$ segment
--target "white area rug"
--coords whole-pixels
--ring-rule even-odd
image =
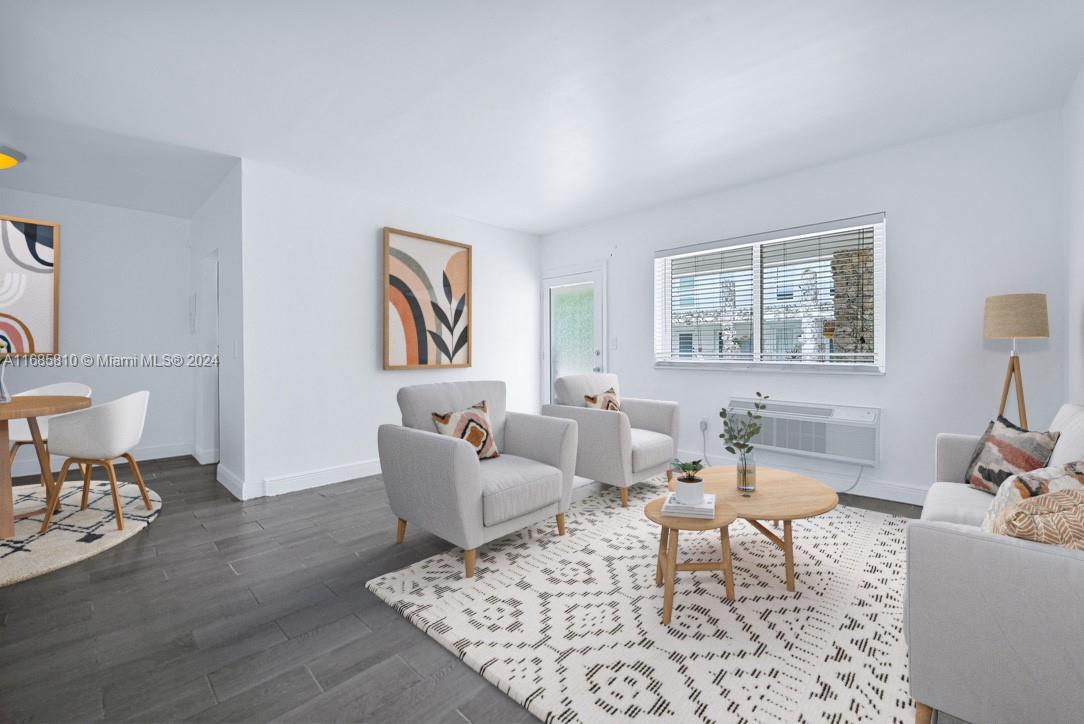
[[[118,488],[124,514],[124,531],[118,530],[108,481],[92,481],[88,509],[79,511],[82,489],[82,479],[77,482],[66,482],[61,493],[62,508],[54,514],[48,532],[41,534],[42,514],[15,522],[15,539],[0,539],[0,586],[5,586],[67,566],[102,552],[135,535],[156,519],[161,509],[161,499],[153,490],[147,489],[154,509],[148,512],[135,483],[119,483]],[[14,499],[16,512],[41,508],[45,505],[45,491],[42,485],[14,487]]]
[[[553,525],[538,526],[481,547],[474,580],[463,579],[460,551],[439,555],[367,582],[370,590],[541,719],[548,722],[651,721],[756,722],[912,722],[915,713],[908,692],[907,655],[902,631],[901,600],[904,583],[904,519],[843,506],[824,516],[794,523],[796,592],[786,593],[782,552],[742,520],[731,526],[737,601],[727,604],[722,579],[714,572],[679,572],[671,626],[661,625],[663,588],[654,586],[658,528],[643,516],[643,503],[665,492],[664,485],[644,484],[633,488],[629,509],[619,508],[615,491],[576,503],[569,512],[567,536],[559,538]],[[718,560],[718,534],[681,533],[679,560]]]

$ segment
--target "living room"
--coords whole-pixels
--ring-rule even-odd
[[[1074,721],[1084,703],[1076,649],[1084,624],[1069,602],[1084,588],[1084,324],[1084,7],[1077,2],[779,3],[157,3],[0,0],[0,222],[6,254],[0,309],[0,427],[11,452],[1,477],[0,542],[0,718],[7,720],[274,721]]]

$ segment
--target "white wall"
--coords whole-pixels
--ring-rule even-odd
[[[0,188],[0,213],[59,222],[60,287],[59,330],[61,353],[124,355],[148,353],[186,353],[190,351],[188,320],[189,274],[188,221],[179,218]],[[12,392],[58,381],[79,381],[92,386],[94,402],[104,402],[144,388],[151,392],[145,431],[136,458],[154,458],[192,453],[193,375],[188,368],[79,368],[8,368],[6,380]],[[15,476],[36,472],[37,464],[30,449],[21,450],[14,469]],[[62,461],[54,457],[54,467]]]
[[[241,497],[244,472],[243,444],[244,440],[243,299],[242,267],[242,165],[239,161],[194,215],[191,224],[191,243],[192,289],[200,290],[200,266],[212,253],[218,257],[218,332],[220,356],[220,366],[218,370],[218,408],[220,436],[218,442],[218,479],[237,496]],[[215,404],[213,390],[207,395],[203,386],[213,384],[214,370],[194,370],[194,416],[212,416],[216,411],[206,408]],[[197,450],[197,457],[214,457],[212,451]],[[209,442],[205,440],[196,444],[206,447]],[[207,320],[200,320],[200,328]]]
[[[1069,312],[1067,322],[1068,343],[1067,350],[1068,400],[1084,404],[1084,67],[1075,81],[1063,111],[1065,174],[1064,216],[1067,260],[1066,264]]]
[[[757,389],[782,400],[819,401],[882,407],[883,413],[881,466],[865,473],[857,492],[919,503],[933,476],[933,444],[936,431],[981,432],[996,409],[1009,343],[984,342],[981,335],[983,299],[990,294],[1035,290],[1049,294],[1052,330],[1065,329],[1066,279],[1062,271],[1060,121],[1058,113],[1045,113],[913,143],[543,237],[543,269],[606,258],[610,253],[608,309],[611,340],[610,369],[619,374],[628,395],[674,399],[682,404],[681,454],[700,456],[699,418],[709,420],[709,456],[721,460],[718,409],[733,395],[751,395]],[[881,211],[887,212],[887,374],[879,376],[654,369],[652,346],[652,259],[654,250]],[[1065,394],[1065,336],[1058,330],[1049,341],[1020,342],[1029,415],[1034,427],[1048,422]],[[761,461],[816,472],[838,487],[853,481],[857,467],[821,463],[802,457],[761,455]]]
[[[538,411],[540,374],[539,267],[537,238],[442,213],[411,208],[367,197],[353,190],[246,160],[243,167],[245,410],[244,496],[275,494],[377,472],[377,425],[400,419],[395,394],[404,385],[461,379],[502,379],[508,382],[508,406],[512,410]],[[382,228],[386,225],[473,244],[473,368],[441,371],[383,371],[382,366]]]

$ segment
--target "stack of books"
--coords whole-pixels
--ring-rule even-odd
[[[715,494],[704,494],[702,501],[699,505],[690,505],[678,502],[676,493],[670,493],[662,506],[662,514],[667,516],[712,519],[715,514]]]

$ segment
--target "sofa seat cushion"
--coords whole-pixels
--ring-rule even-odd
[[[560,500],[562,489],[562,475],[559,469],[531,459],[505,453],[499,457],[480,461],[480,476],[483,500],[483,523],[487,526],[495,525],[542,508]]]
[[[638,428],[631,428],[632,466],[633,472],[639,472],[668,463],[674,458],[674,444],[671,437],[657,432]]]
[[[921,520],[956,523],[977,527],[981,526],[986,513],[993,500],[991,495],[966,484],[945,482],[936,482],[929,490],[925,499],[921,516]]]

